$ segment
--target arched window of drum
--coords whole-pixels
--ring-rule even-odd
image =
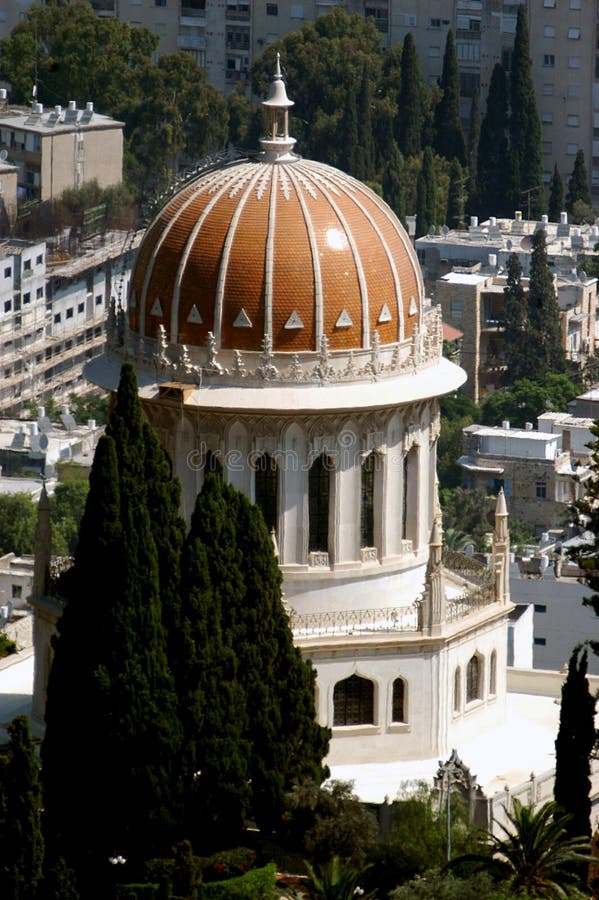
[[[496,694],[497,668],[497,657],[496,652],[497,651],[493,650],[490,657],[489,666],[489,692],[492,696]]]
[[[313,463],[309,471],[309,552],[328,552],[329,520],[329,504],[330,460],[322,454]]]
[[[218,455],[209,449],[206,453],[204,465],[204,474],[210,472],[218,474],[222,479],[223,473],[222,464]]]
[[[469,661],[467,666],[466,681],[466,702],[468,703],[476,699],[481,699],[481,661],[478,655],[475,654]]]
[[[403,483],[402,504],[402,516],[401,537],[405,540],[407,533],[408,501],[408,456],[406,453],[403,457],[402,474]]]
[[[392,708],[392,722],[406,722],[406,684],[403,678],[396,678],[393,683]]]
[[[456,713],[460,712],[461,706],[461,669],[458,665],[455,670],[454,677],[454,693],[453,697],[454,703],[454,712]]]
[[[262,454],[255,463],[255,502],[261,511],[269,531],[277,528],[277,491],[278,473],[275,460],[268,454]]]
[[[334,715],[333,722],[334,726],[342,726],[374,723],[374,685],[372,681],[356,675],[352,675],[348,678],[337,683],[334,688]]]
[[[374,480],[375,464],[374,453],[369,453],[367,457],[363,460],[361,468],[361,504],[360,533],[361,547],[372,547],[374,544]]]

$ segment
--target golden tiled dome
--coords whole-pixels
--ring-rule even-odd
[[[223,165],[189,183],[167,203],[150,226],[139,251],[130,291],[130,327],[141,336],[156,337],[162,324],[169,343],[203,347],[211,331],[219,349],[261,350],[265,336],[271,337],[273,352],[318,351],[324,334],[331,350],[369,348],[376,329],[382,345],[410,338],[421,313],[424,291],[418,260],[406,232],[393,212],[373,190],[335,168],[296,157],[289,151],[295,141],[286,134],[287,99],[279,74],[270,101],[272,132],[262,143],[265,152],[254,158]],[[284,112],[284,128],[277,133],[276,114]]]

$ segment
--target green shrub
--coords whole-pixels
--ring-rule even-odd
[[[216,881],[231,878],[245,873],[254,868],[257,854],[251,849],[244,847],[238,847],[230,850],[220,851],[208,857],[199,858],[199,862],[204,881]]]
[[[17,647],[16,642],[11,639],[4,633],[0,633],[0,659],[17,653]]]
[[[237,898],[241,900],[275,900],[280,895],[276,888],[276,868],[274,862],[260,869],[255,869],[240,876],[219,882],[207,883],[201,886],[200,893],[201,900],[233,900]]]
[[[117,896],[118,900],[154,900],[158,895],[159,884],[149,884],[151,883],[137,884],[132,883],[128,884],[119,885],[117,889]]]

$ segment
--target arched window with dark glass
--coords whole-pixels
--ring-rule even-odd
[[[392,708],[392,722],[407,722],[406,713],[406,684],[403,678],[396,678],[393,683]]]
[[[334,688],[334,715],[333,722],[334,726],[341,726],[367,724],[374,724],[374,683],[368,679],[353,674],[347,679],[337,682]]]
[[[461,669],[459,666],[455,669],[454,676],[454,682],[453,707],[455,713],[459,713],[461,709],[461,702],[462,685],[461,680],[462,678]]]
[[[490,657],[489,664],[489,692],[492,696],[496,694],[497,670],[497,655],[495,650],[493,650]]]
[[[330,460],[322,454],[313,463],[309,471],[309,552],[328,552],[329,536],[329,505],[330,483]]]
[[[468,661],[466,676],[466,702],[468,703],[476,699],[480,699],[482,694],[481,689],[481,681],[482,669],[480,657],[476,654]]]
[[[375,465],[374,454],[370,452],[363,461],[361,468],[361,505],[360,528],[360,547],[370,547],[374,546],[374,483]]]
[[[275,460],[268,454],[263,454],[255,461],[255,502],[261,511],[269,531],[277,529],[278,509],[277,501],[278,489],[278,472]]]

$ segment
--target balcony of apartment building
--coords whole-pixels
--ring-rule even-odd
[[[381,5],[377,6],[366,6],[364,12],[365,18],[372,18],[377,29],[382,35],[387,35],[389,31],[389,12],[388,8]]]
[[[480,319],[481,332],[498,332],[504,330],[503,317],[503,305],[504,301],[503,290],[502,286],[498,292],[486,292],[481,296]]]
[[[99,17],[110,17],[114,16],[118,13],[117,0],[89,0],[93,10]]]
[[[181,50],[202,51],[206,49],[206,37],[203,33],[199,33],[198,29],[188,30],[183,31],[183,28],[189,28],[189,26],[183,26],[177,37],[177,45]]]
[[[227,0],[225,16],[228,21],[250,21],[250,2],[238,2]]]

